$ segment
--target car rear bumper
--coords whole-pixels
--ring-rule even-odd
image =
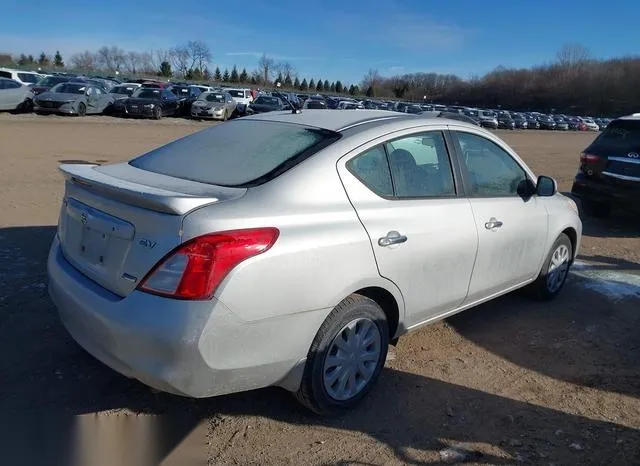
[[[621,183],[610,183],[604,180],[596,180],[588,178],[580,171],[576,176],[572,188],[572,195],[578,198],[586,200],[627,206],[635,210],[640,209],[640,183],[635,182]]]
[[[316,311],[255,322],[244,322],[217,300],[203,301],[183,301],[164,298],[136,291],[123,298],[115,295],[84,276],[66,260],[56,236],[48,257],[49,293],[58,310],[62,322],[75,341],[96,358],[119,373],[159,390],[180,395],[199,398],[255,389],[278,384],[295,390],[297,381],[291,385],[290,374],[305,358],[311,342],[296,337],[296,332],[300,333],[300,325],[313,325],[330,310],[318,316]]]

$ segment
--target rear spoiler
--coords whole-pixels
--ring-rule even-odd
[[[238,197],[247,190],[236,188],[227,188],[184,180],[174,179],[170,177],[140,170],[127,164],[128,167],[102,166],[102,168],[115,168],[114,172],[120,172],[125,176],[117,177],[95,169],[101,165],[91,164],[61,164],[59,168],[67,182],[89,191],[98,193],[112,199],[128,204],[171,215],[183,215],[197,208],[223,200]],[[154,179],[165,181],[157,184],[164,187],[151,186],[130,180],[137,177],[132,177],[130,172],[142,171],[150,181]],[[178,184],[187,188],[191,185],[193,189],[175,190],[167,188],[167,185]],[[169,184],[166,179],[173,180]]]

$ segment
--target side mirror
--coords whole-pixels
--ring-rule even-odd
[[[536,194],[541,197],[548,197],[552,196],[556,194],[558,189],[557,186],[557,182],[553,178],[546,176],[539,176],[537,180],[536,190]]]

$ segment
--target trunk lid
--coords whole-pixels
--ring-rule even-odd
[[[585,153],[596,155],[602,158],[601,162],[595,165],[595,172],[613,183],[640,185],[640,120],[628,120],[620,119],[613,122],[603,131],[585,151]]]
[[[75,268],[92,280],[119,296],[125,296],[133,290],[157,262],[182,242],[182,225],[185,218],[190,212],[203,206],[240,198],[247,190],[243,188],[228,188],[180,179],[136,168],[126,163],[105,166],[78,164],[61,165],[60,169],[65,178],[65,194],[59,217],[58,234],[64,256]]]

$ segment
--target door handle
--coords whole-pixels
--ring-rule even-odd
[[[400,244],[407,241],[407,237],[394,230],[389,231],[385,237],[379,237],[378,242],[379,246],[384,247],[396,244]]]
[[[503,226],[503,222],[498,220],[494,217],[492,217],[489,221],[485,223],[485,228],[489,230],[491,230],[499,228]]]

